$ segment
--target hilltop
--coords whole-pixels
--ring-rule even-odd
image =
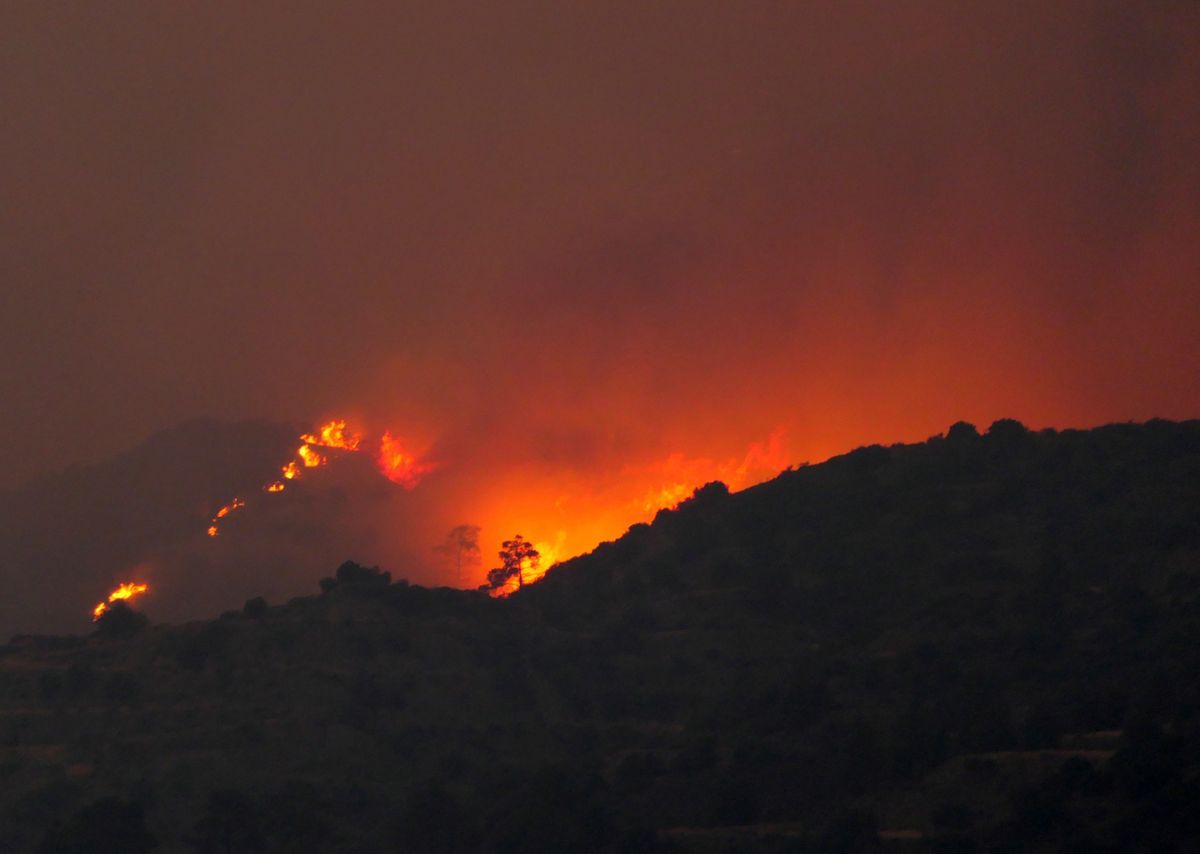
[[[1187,850],[1200,836],[1192,808],[1200,791],[1200,648],[1200,421],[1113,425],[1085,431],[1032,431],[1002,420],[982,434],[964,423],[922,444],[863,448],[732,495],[717,483],[503,601],[472,592],[417,587],[349,562],[321,584],[321,594],[275,605],[255,600],[208,623],[144,626],[119,607],[92,637],[15,637],[0,656],[0,828],[11,851],[241,851],[1024,851]]]

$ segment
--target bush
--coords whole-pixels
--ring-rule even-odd
[[[376,567],[366,567],[351,561],[345,561],[338,569],[336,573],[336,580],[337,586],[350,591],[373,591],[385,589],[391,584],[391,577],[390,572],[382,572]]]
[[[145,630],[149,624],[149,620],[145,615],[130,608],[123,601],[112,602],[96,622],[95,636],[110,640],[125,640],[133,638]]]

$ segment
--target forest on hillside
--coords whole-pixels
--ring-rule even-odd
[[[479,592],[423,588],[347,561],[309,596],[278,604],[256,599],[209,622],[157,626],[116,604],[88,637],[19,636],[0,649],[0,842],[12,852],[777,851],[1095,852],[1196,850],[1200,835],[1200,531],[1200,422],[1119,424],[1089,430],[1037,431],[1003,419],[982,433],[962,422],[922,444],[866,447],[733,495],[719,482],[503,600]]]

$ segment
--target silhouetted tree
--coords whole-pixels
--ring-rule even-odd
[[[112,603],[96,622],[96,635],[103,638],[115,640],[122,640],[134,637],[146,628],[149,624],[148,617],[128,607],[125,603],[118,601]]]
[[[959,421],[951,425],[947,433],[947,441],[954,443],[968,443],[978,439],[979,435],[977,429],[973,424],[963,421]]]
[[[523,586],[524,571],[527,562],[529,570],[537,567],[540,554],[531,543],[518,534],[512,539],[503,542],[499,555],[502,565],[489,571],[487,587],[494,590],[502,587],[515,577],[518,589]]]
[[[463,566],[478,563],[480,552],[478,541],[481,526],[466,524],[462,524],[455,527],[448,533],[444,542],[434,548],[435,552],[445,556],[453,565],[455,570],[455,583],[461,588],[463,581],[462,574]]]

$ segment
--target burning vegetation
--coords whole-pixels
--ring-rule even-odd
[[[473,485],[456,514],[484,521],[487,531],[527,531],[533,536],[504,541],[479,536],[480,526],[460,525],[460,530],[472,530],[469,550],[460,542],[437,549],[453,560],[442,560],[445,580],[458,587],[482,587],[501,597],[537,580],[559,561],[585,552],[637,522],[648,521],[658,511],[674,507],[706,483],[719,479],[735,490],[760,482],[786,467],[782,430],[777,430],[767,438],[728,458],[671,453],[652,462],[622,463],[595,477],[581,480],[570,470],[545,477],[536,472],[515,482]],[[389,429],[372,437],[351,429],[345,419],[333,419],[297,436],[294,453],[260,489],[262,497],[285,492],[317,471],[351,455],[364,454],[372,458],[377,472],[404,490],[413,490],[441,466]],[[262,498],[235,496],[212,513],[204,530],[209,539],[223,535],[228,519]],[[501,567],[491,570],[478,559],[482,547],[488,552],[501,547]],[[514,550],[513,543],[519,540],[522,548]]]
[[[126,582],[120,585],[110,593],[106,600],[97,604],[93,610],[93,621],[98,620],[108,609],[109,604],[118,601],[131,599],[148,591],[150,586],[145,583]]]
[[[377,461],[380,472],[390,480],[406,489],[413,489],[418,485],[423,477],[438,468],[437,463],[419,460],[413,454],[406,450],[400,439],[389,432],[384,433],[380,441],[380,447]]]

